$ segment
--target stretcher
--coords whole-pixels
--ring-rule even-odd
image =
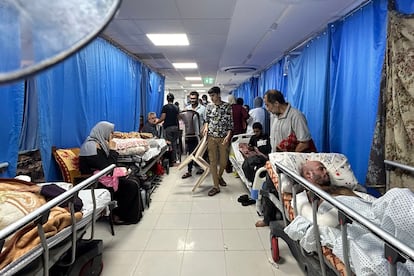
[[[284,219],[270,222],[271,235],[270,240],[273,259],[277,262],[281,260],[278,251],[278,238],[285,240],[294,256],[303,270],[309,275],[414,275],[414,244],[409,241],[414,239],[414,202],[414,194],[407,189],[392,189],[378,199],[366,194],[362,193],[354,176],[345,156],[335,153],[312,153],[308,154],[294,153],[272,153],[266,166],[269,176],[277,190],[277,194],[271,194],[270,199],[281,212]],[[319,160],[327,167],[333,185],[347,186],[355,191],[359,197],[343,196],[332,197],[300,176],[300,167],[307,160]],[[307,215],[299,192],[303,189],[308,190],[314,202],[308,205]],[[320,211],[323,204],[327,207],[335,209],[337,215],[327,220]],[[413,172],[414,168],[394,163]],[[255,185],[254,189],[261,187]],[[401,214],[405,214],[402,220]]]

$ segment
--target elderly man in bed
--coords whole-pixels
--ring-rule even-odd
[[[336,198],[340,202],[347,206],[409,246],[414,248],[414,193],[406,188],[392,188],[379,198],[344,187],[334,186],[331,182],[328,172],[323,163],[316,161],[308,161],[302,166],[301,175],[310,182]],[[348,224],[348,239],[350,243],[350,251],[351,261],[354,265],[356,275],[381,275],[382,268],[388,266],[387,261],[384,257],[384,251],[383,242],[358,223]],[[292,239],[300,240],[303,248],[308,252],[315,251],[313,233],[310,228],[312,224],[312,209],[306,192],[297,194],[297,202],[298,216],[284,230]],[[335,255],[342,253],[342,246],[340,230],[335,227],[339,225],[337,209],[327,202],[321,201],[318,208],[317,219],[321,235],[321,244],[331,246]],[[407,261],[404,265],[398,266],[398,275],[414,275],[414,263]],[[367,252],[361,249],[367,246],[371,249]],[[362,262],[357,260],[367,260]]]

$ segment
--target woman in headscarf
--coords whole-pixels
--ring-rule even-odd
[[[95,125],[81,147],[80,152],[79,164],[81,173],[84,174],[91,174],[97,170],[101,170],[112,164],[116,164],[117,160],[118,154],[115,150],[111,149],[109,141],[114,130],[114,124],[105,121],[101,121]],[[137,183],[126,178],[119,178],[119,183],[117,191],[112,188],[104,187],[108,188],[116,201],[117,199],[118,207],[113,210],[113,215],[114,223],[121,224],[126,224],[137,223],[143,215],[140,208],[140,192]]]

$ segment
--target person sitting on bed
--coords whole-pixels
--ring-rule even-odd
[[[252,127],[254,135],[250,138],[248,145],[250,150],[254,150],[256,148],[262,153],[267,156],[271,151],[270,139],[268,134],[267,133],[263,133],[263,127],[261,123],[259,122],[255,122]]]
[[[114,130],[114,124],[104,121],[100,121],[92,129],[89,135],[81,147],[79,160],[80,170],[82,174],[91,174],[98,170],[101,170],[112,164],[116,164],[118,155],[118,153],[110,147],[110,138]],[[114,223],[119,224],[127,224],[136,223],[141,219],[142,215],[140,208],[140,193],[138,185],[133,181],[129,180],[126,178],[119,178],[119,184],[116,192],[113,188],[103,187],[109,189],[113,197],[118,202],[118,207],[113,210],[113,214]]]
[[[154,112],[149,112],[147,116],[147,121],[142,128],[140,132],[143,133],[151,133],[153,136],[158,138],[160,136],[157,129],[157,120],[156,113]]]

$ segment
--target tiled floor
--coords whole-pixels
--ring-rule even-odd
[[[269,235],[269,228],[257,228],[253,225],[259,218],[256,213],[254,205],[244,207],[236,201],[240,195],[248,193],[242,181],[231,174],[223,174],[228,186],[220,188],[222,192],[213,197],[208,197],[207,193],[212,184],[211,176],[207,177],[204,183],[193,193],[191,189],[197,179],[195,175],[182,181],[181,176],[186,170],[179,171],[175,168],[170,168],[170,175],[165,175],[160,185],[153,194],[151,203],[149,208],[145,210],[142,220],[137,225],[121,226],[115,226],[116,235],[111,237],[107,223],[98,222],[97,226],[96,237],[104,240],[104,266],[103,275],[108,276],[118,275],[167,276],[245,276],[303,275],[296,262],[283,241],[279,241],[283,263],[278,266],[271,261]]]

